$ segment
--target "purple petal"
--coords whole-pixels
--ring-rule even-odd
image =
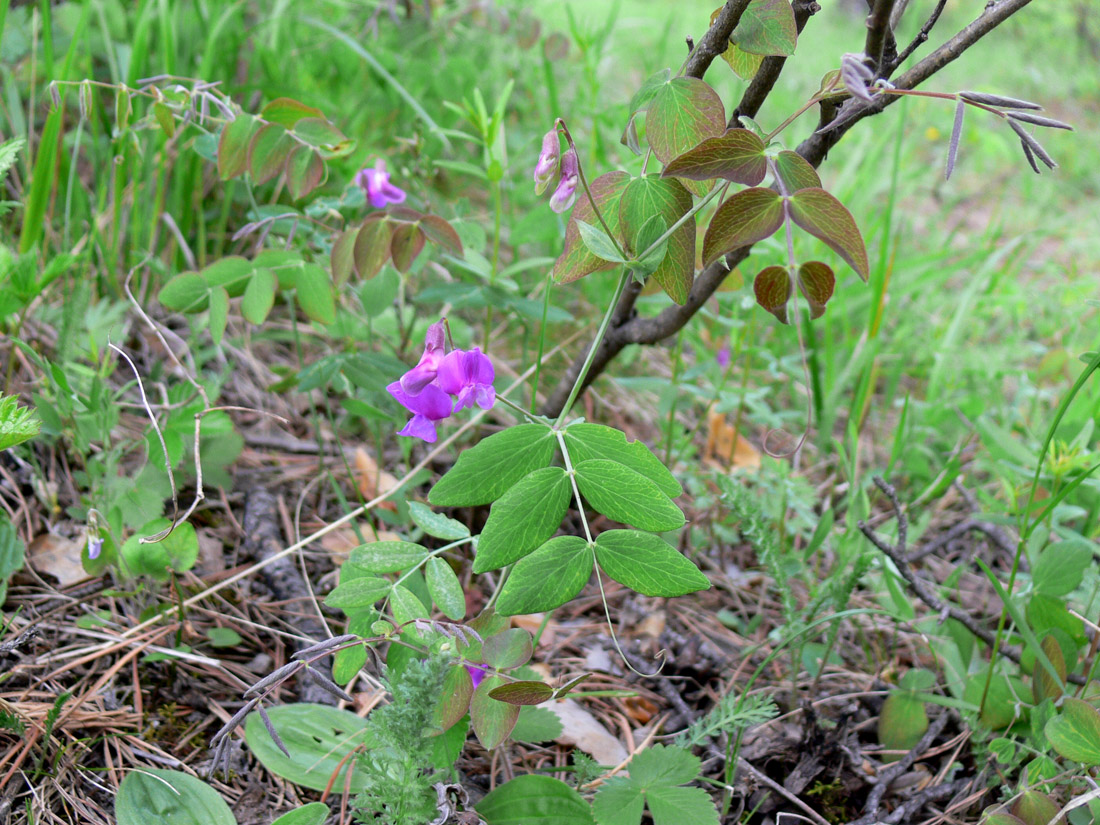
[[[476,401],[479,407],[485,410],[491,409],[495,402],[495,388],[491,385],[480,384],[476,386]]]
[[[465,666],[470,675],[473,686],[476,689],[488,674],[488,671],[483,667],[477,665],[466,663]]]
[[[557,188],[551,197],[549,203],[551,210],[560,214],[568,210],[574,203],[576,199],[576,189],[578,181],[577,175],[569,178],[563,177]]]
[[[355,180],[356,184],[363,188],[371,205],[376,208],[382,208],[391,203],[402,203],[406,198],[406,193],[398,187],[389,182],[389,174],[386,170],[384,161],[380,158],[374,168],[366,168],[357,173]]]
[[[433,421],[424,415],[418,414],[411,418],[402,430],[398,431],[398,435],[419,438],[428,443],[434,443],[437,439],[437,433],[435,425]]]
[[[404,391],[399,381],[390,384],[387,389],[394,398],[409,411],[433,421],[445,419],[451,414],[452,408],[451,400],[447,393],[434,384],[427,384],[419,394],[413,395]]]
[[[102,547],[104,543],[104,539],[98,536],[88,538],[88,557],[91,561],[95,559],[100,555]]]

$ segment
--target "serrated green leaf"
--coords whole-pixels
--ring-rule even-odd
[[[1047,738],[1058,753],[1065,758],[1091,766],[1100,765],[1100,711],[1083,701],[1072,697],[1066,697],[1063,702],[1060,714],[1047,722],[1044,731]]]
[[[257,269],[254,273],[245,290],[241,304],[241,312],[245,319],[256,326],[262,324],[273,307],[276,289],[278,284],[275,274],[269,269]]]
[[[367,722],[352,712],[317,704],[298,703],[269,707],[268,716],[291,754],[288,758],[275,744],[258,713],[250,713],[245,722],[245,739],[252,754],[271,772],[298,785],[323,792],[332,781],[333,787],[346,788],[352,793],[360,793],[371,779],[362,771],[354,770],[355,760],[346,758],[352,751],[363,745],[367,738]]]
[[[754,280],[753,289],[758,305],[775,316],[781,323],[788,324],[788,303],[793,291],[790,275],[786,267],[780,266],[769,266],[759,272]]]
[[[749,186],[757,186],[764,178],[767,172],[764,142],[748,129],[736,128],[727,131],[722,135],[707,139],[671,160],[662,171],[662,177],[676,177],[701,180],[723,179]]]
[[[688,822],[698,825],[718,825],[719,821],[716,806],[704,789],[691,787],[665,787],[650,788],[647,793],[647,803],[655,825],[677,825]]]
[[[534,423],[514,426],[486,438],[460,455],[455,465],[435,485],[429,493],[429,502],[435,506],[446,507],[477,506],[493,502],[522,478],[534,470],[549,464],[557,442],[549,427]]]
[[[41,430],[41,422],[32,408],[19,406],[17,396],[0,397],[0,451],[4,450],[34,438]],[[0,563],[0,577],[3,577],[3,567]],[[7,522],[0,522],[1,526]]]
[[[466,611],[465,597],[460,583],[454,571],[446,561],[438,557],[432,557],[425,563],[425,577],[428,589],[433,601],[446,616],[455,621],[459,621],[465,617]]]
[[[752,244],[771,236],[783,223],[784,218],[783,201],[780,195],[771,189],[757,187],[738,192],[723,203],[715,212],[704,236],[703,251],[703,264],[708,266],[719,258],[735,249]]]
[[[717,825],[718,820],[716,808],[706,792],[697,788],[680,787],[696,778],[701,768],[700,760],[683,748],[658,745],[635,754],[629,765],[629,776],[612,777],[600,787],[593,802],[593,811],[599,825],[638,825],[641,819],[643,804],[647,804],[655,825],[679,825],[685,823],[704,825]]]
[[[598,789],[592,804],[593,815],[599,825],[639,825],[642,818],[645,802],[644,788],[629,777],[621,776],[614,776],[607,779]]]
[[[338,585],[327,595],[324,601],[326,606],[339,608],[345,610],[353,610],[372,606],[378,601],[388,595],[392,586],[391,582],[381,578],[369,576],[352,579]]]
[[[271,180],[284,171],[289,154],[298,145],[281,126],[269,123],[261,127],[251,138],[247,155],[248,169],[256,185],[261,185]]]
[[[580,592],[591,576],[594,556],[586,540],[575,536],[560,536],[551,539],[515,565],[502,590],[496,607],[502,615],[528,614],[553,609],[568,602]]]
[[[323,324],[333,324],[336,318],[336,311],[332,285],[328,275],[320,265],[306,262],[295,276],[296,299],[299,306],[310,320]]]
[[[590,253],[603,260],[619,263],[624,263],[628,260],[621,255],[610,238],[603,230],[583,221],[573,218],[580,234],[581,240]]]
[[[475,573],[481,573],[508,565],[524,557],[552,536],[559,527],[568,507],[572,485],[561,467],[545,467],[533,471],[519,481],[494,503],[479,540],[473,568]]]
[[[521,707],[520,713],[511,735],[514,741],[530,743],[550,742],[556,740],[563,735],[563,726],[559,717],[549,709],[527,705]]]
[[[368,542],[350,550],[348,562],[370,573],[387,573],[407,570],[416,566],[429,556],[428,549],[418,544],[401,541]]]
[[[797,191],[788,199],[791,219],[799,226],[824,242],[839,255],[866,281],[869,275],[869,264],[863,240],[852,215],[837,199],[823,189],[817,188],[808,188]]]
[[[588,804],[575,790],[559,780],[543,775],[529,774],[516,777],[495,789],[476,804],[475,810],[490,825],[593,825],[592,813]]]
[[[153,768],[142,768],[128,773],[120,785],[115,801],[115,815],[118,825],[236,825],[236,820],[229,806],[214,789],[201,780],[183,772]]]
[[[822,183],[816,171],[811,164],[795,152],[785,150],[778,153],[774,161],[776,172],[788,195],[803,189],[810,188],[821,188]]]
[[[484,678],[474,692],[470,707],[471,724],[478,739],[487,750],[495,749],[508,738],[518,718],[520,707],[496,700],[490,697],[490,692],[506,683],[500,676],[491,675]]]
[[[599,226],[599,221],[587,194],[581,191],[567,226],[562,253],[555,262],[553,273],[554,280],[559,283],[570,283],[596,271],[613,267],[615,263],[596,257],[583,243],[577,221]],[[619,227],[619,200],[631,177],[625,172],[615,171],[602,175],[590,183],[590,189],[594,200],[615,238],[625,246]]]
[[[425,504],[415,501],[408,502],[410,515],[417,526],[430,536],[448,541],[457,541],[470,536],[470,531],[464,524],[441,514],[435,512]]]
[[[327,171],[320,154],[308,146],[299,144],[287,157],[285,169],[286,177],[286,184],[292,198],[298,200],[311,192],[325,180]]]
[[[597,560],[602,570],[613,579],[644,595],[671,597],[709,588],[710,583],[694,564],[661,538],[652,534],[634,530],[612,530],[603,532],[596,540]]]
[[[683,512],[662,492],[656,483],[623,464],[607,459],[591,459],[575,464],[576,481],[581,493],[591,506],[599,512],[617,521],[647,530],[659,532],[678,529],[685,523]]]
[[[627,441],[626,434],[620,430],[603,425],[591,423],[575,423],[566,428],[563,434],[573,464],[592,459],[601,458],[616,461],[632,469],[653,481],[667,497],[674,498],[683,494],[683,488],[673,475],[643,442],[637,440]]]
[[[224,180],[241,175],[248,169],[248,150],[253,132],[260,127],[254,116],[241,113],[233,120],[223,126],[218,142],[217,167],[220,179]]]
[[[792,8],[788,0],[751,0],[731,36],[730,40],[745,52],[765,56],[788,56],[794,53],[797,41],[797,27]]]
[[[10,170],[14,165],[20,152],[25,148],[26,142],[25,138],[19,137],[15,137],[0,143],[0,183],[2,183]]]
[[[620,220],[623,234],[631,243],[653,215],[661,216],[668,228],[679,220],[692,208],[692,197],[679,181],[652,176],[632,179],[622,193],[619,206]],[[686,302],[694,276],[696,231],[694,218],[687,221],[669,236],[666,255],[661,263],[652,273],[652,277],[675,302],[682,305]],[[633,254],[640,254],[644,249],[632,248]]]

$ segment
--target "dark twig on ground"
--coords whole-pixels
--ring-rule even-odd
[[[879,817],[879,809],[883,798],[892,782],[911,768],[931,746],[942,732],[950,717],[946,711],[933,721],[924,735],[914,747],[901,759],[884,768],[878,775],[864,805],[864,817],[856,822],[862,825],[865,819],[867,823],[878,821]]]

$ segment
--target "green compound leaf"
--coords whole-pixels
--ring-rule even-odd
[[[823,189],[817,188],[807,188],[794,193],[789,199],[790,217],[797,225],[824,242],[839,255],[866,281],[869,275],[869,264],[864,243],[855,221],[851,214],[838,200]]]
[[[331,282],[323,267],[314,263],[305,263],[295,275],[296,299],[299,306],[310,320],[326,325],[334,323],[336,316],[335,300]]]
[[[287,158],[297,144],[283,128],[278,125],[269,123],[258,130],[252,137],[249,145],[247,157],[248,169],[255,183],[260,185],[274,178],[285,169]]]
[[[468,713],[474,690],[471,675],[464,665],[460,664],[450,669],[445,677],[440,692],[439,704],[436,709],[436,723],[440,730],[448,730],[459,721]]]
[[[683,512],[653,481],[624,465],[608,459],[591,459],[575,464],[576,479],[580,492],[594,509],[614,520],[646,530],[659,532],[678,529],[685,523]]]
[[[574,465],[583,461],[600,458],[616,461],[643,475],[655,483],[666,496],[675,498],[683,494],[683,488],[673,475],[642,441],[627,441],[625,433],[612,427],[591,423],[576,423],[563,430],[563,436]]]
[[[0,452],[33,438],[40,432],[41,422],[37,417],[34,410],[28,407],[19,407],[17,396],[0,396]]]
[[[658,536],[634,530],[612,530],[602,533],[596,540],[597,560],[602,570],[613,579],[644,595],[666,597],[672,597],[710,588],[709,580],[686,557]]]
[[[455,621],[460,621],[465,617],[466,611],[465,597],[459,580],[452,567],[444,560],[438,557],[429,558],[425,565],[425,576],[428,590],[433,601],[446,616]]]
[[[730,39],[742,50],[751,54],[766,56],[789,56],[795,52],[797,37],[797,28],[793,10],[788,0],[752,0],[744,12]]]
[[[118,825],[236,825],[236,820],[229,806],[214,789],[201,780],[183,772],[152,768],[130,771],[120,785],[115,804],[115,812]]]
[[[797,279],[800,291],[806,299],[810,309],[811,319],[815,319],[824,314],[827,302],[833,295],[835,284],[835,276],[831,268],[822,262],[812,261],[801,265],[798,270]]]
[[[506,616],[534,613],[553,609],[567,603],[579,593],[590,578],[593,565],[593,555],[586,540],[575,536],[561,536],[551,539],[515,565],[501,592],[497,605],[498,612]]]
[[[792,293],[791,279],[788,270],[782,266],[769,266],[762,270],[754,280],[753,289],[758,304],[764,309],[775,316],[781,323],[788,324],[787,306]]]
[[[593,802],[593,812],[599,825],[637,825],[641,821],[643,805],[647,803],[655,825],[679,825],[686,822],[695,825],[718,825],[717,811],[708,794],[700,788],[681,787],[698,775],[701,763],[699,759],[683,748],[658,745],[634,755],[629,765],[630,776],[613,776],[600,787]]]
[[[477,803],[475,809],[489,825],[593,825],[592,813],[588,804],[575,790],[561,781],[547,776],[530,774],[517,777],[494,790]]]
[[[264,322],[273,306],[278,283],[275,275],[270,269],[263,268],[255,270],[246,288],[241,303],[241,313],[248,322],[258,326]]]
[[[822,184],[819,176],[811,164],[795,152],[784,150],[779,153],[774,161],[776,172],[788,195],[807,188],[821,188]]]
[[[433,506],[448,507],[477,506],[493,502],[522,478],[534,470],[549,464],[557,443],[551,428],[538,424],[524,424],[508,428],[487,438],[460,455],[455,465],[435,485],[430,492],[429,501]]]
[[[208,301],[209,287],[207,283],[201,275],[195,272],[184,272],[170,278],[158,292],[158,299],[163,306],[170,310],[180,312],[192,312],[205,309]]]
[[[448,541],[457,541],[470,536],[470,530],[460,522],[433,511],[425,504],[415,501],[408,502],[410,514],[414,523],[428,535]]]
[[[580,220],[573,218],[578,229],[583,244],[590,253],[603,260],[616,263],[623,263],[627,261],[616,248],[612,240],[602,229]]]
[[[271,101],[261,109],[260,116],[268,122],[278,124],[287,129],[292,129],[301,120],[305,118],[325,118],[320,110],[289,98],[282,97]]]
[[[548,709],[531,706],[523,706],[516,724],[511,735],[514,741],[531,743],[550,742],[555,740],[563,735],[563,726],[559,717]]]
[[[703,250],[703,264],[708,266],[723,255],[735,249],[752,244],[771,236],[782,225],[784,217],[783,200],[777,192],[766,188],[750,188],[737,193],[724,202],[715,212],[704,237]]]
[[[290,154],[287,158],[285,170],[287,187],[293,199],[300,199],[311,192],[325,180],[327,171],[320,154],[308,146],[299,144]]]
[[[529,661],[533,652],[532,638],[529,632],[521,628],[508,628],[484,640],[482,647],[482,658],[484,663],[497,670],[503,670],[521,666]]]
[[[663,164],[667,164],[677,157],[708,138],[720,136],[726,129],[725,111],[720,97],[708,84],[696,78],[676,77],[656,90],[647,110],[646,121],[646,137],[654,153]],[[696,185],[691,189],[698,194],[704,194],[708,187]]]
[[[392,586],[390,581],[375,576],[364,576],[340,584],[327,595],[324,601],[326,606],[338,608],[346,611],[364,608],[372,606],[379,600],[388,595]]]
[[[1060,714],[1047,722],[1044,731],[1047,738],[1058,753],[1065,758],[1091,766],[1100,765],[1100,711],[1083,701],[1075,698],[1067,697],[1063,702]]]
[[[259,128],[259,123],[252,115],[240,114],[233,120],[223,126],[218,142],[217,167],[220,179],[224,180],[241,175],[248,169],[248,151],[253,132]]]
[[[401,273],[407,273],[411,267],[413,262],[423,249],[426,241],[426,236],[416,223],[399,223],[394,230],[391,242],[391,254],[394,267]]]
[[[506,684],[493,690],[490,695],[495,699],[512,704],[523,706],[533,706],[551,699],[554,695],[554,690],[543,682],[539,681],[519,681]]]
[[[748,186],[756,186],[762,182],[767,172],[764,141],[747,129],[737,128],[717,137],[708,138],[670,161],[662,172],[662,177],[677,177],[703,181],[720,178]]]
[[[679,181],[652,175],[630,181],[621,195],[619,208],[622,233],[632,242],[646,224],[655,214],[663,219],[666,227],[670,227],[682,218],[692,207],[692,196]],[[676,303],[684,305],[694,277],[696,234],[695,222],[693,218],[688,220],[668,237],[667,250],[663,260],[652,273],[652,277]],[[638,255],[645,250],[634,248],[632,252]]]
[[[292,756],[287,757],[273,741],[258,713],[250,713],[245,722],[245,738],[250,750],[265,767],[280,777],[307,788],[324,791],[333,780],[333,787],[344,788],[347,781],[351,794],[364,790],[370,779],[364,772],[350,769],[356,762],[347,756],[367,740],[367,722],[352,712],[317,704],[297,703],[272,707],[268,710],[269,718]]]
[[[370,573],[387,573],[407,570],[421,563],[429,554],[429,550],[421,545],[402,541],[383,541],[364,544],[352,549],[349,555],[348,562]]]
[[[423,601],[407,587],[401,584],[394,584],[390,596],[390,608],[397,625],[403,625],[413,621],[426,619],[430,618],[430,612]],[[407,628],[405,632],[408,632],[412,628]]]
[[[476,574],[494,570],[521,559],[550,538],[560,525],[568,507],[571,491],[569,480],[561,467],[545,467],[528,474],[493,504],[489,517],[479,539],[473,569]]]
[[[563,249],[554,266],[553,277],[557,283],[569,283],[593,273],[616,265],[593,254],[585,245],[581,236],[578,221],[602,227],[590,201],[582,189],[567,226]],[[600,176],[590,184],[593,199],[607,222],[608,227],[619,242],[625,246],[619,227],[619,199],[631,177],[626,172],[614,171]]]
[[[216,287],[211,290],[209,297],[209,327],[212,340],[215,346],[220,346],[227,326],[229,306],[229,295],[224,287]]]
[[[356,234],[352,249],[352,259],[356,273],[363,279],[372,279],[390,257],[392,236],[394,227],[383,215],[373,219],[367,219],[358,230],[350,230]]]
[[[488,694],[506,683],[500,676],[486,676],[474,692],[470,707],[471,724],[478,739],[487,750],[495,749],[508,738],[518,718],[520,707],[496,700]]]

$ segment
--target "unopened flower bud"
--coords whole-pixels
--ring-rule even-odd
[[[576,191],[579,178],[579,163],[575,150],[571,148],[561,157],[561,175],[559,183],[549,202],[550,208],[557,213],[563,213],[571,207],[576,199]]]
[[[543,139],[541,152],[534,171],[535,193],[540,196],[557,177],[561,158],[559,139],[555,128],[547,132]]]

